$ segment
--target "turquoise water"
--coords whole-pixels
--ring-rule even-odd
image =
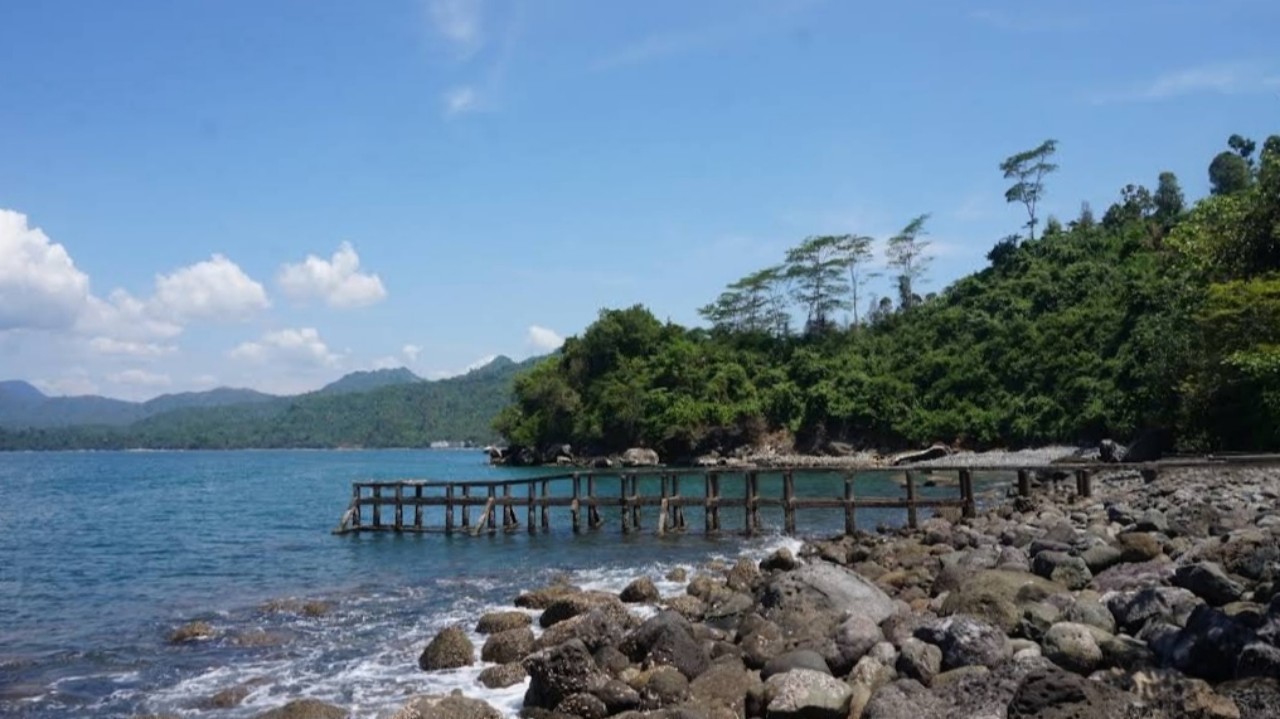
[[[129,716],[142,713],[244,717],[299,696],[314,696],[355,708],[360,716],[380,716],[403,701],[406,692],[439,691],[458,686],[513,711],[519,704],[520,688],[487,693],[474,684],[476,669],[430,675],[416,669],[416,655],[440,626],[471,623],[485,608],[508,605],[515,594],[565,572],[579,584],[616,589],[641,573],[663,574],[671,565],[694,567],[710,558],[763,553],[783,541],[774,532],[781,520],[767,512],[765,537],[702,537],[700,512],[688,510],[689,535],[660,538],[652,535],[655,513],[648,509],[644,533],[621,536],[615,511],[601,530],[572,536],[566,516],[553,516],[552,533],[467,536],[373,534],[336,536],[330,533],[349,502],[351,481],[369,479],[483,480],[536,476],[544,471],[490,468],[479,451],[377,451],[373,452],[303,451],[52,453],[0,453],[0,716]],[[200,618],[218,630],[215,639],[173,646],[165,640],[175,627]],[[251,681],[251,692],[239,708],[209,710],[204,704],[212,693]],[[320,616],[264,609],[264,603],[289,598],[324,601],[330,610]],[[819,535],[840,531],[843,515],[834,511],[801,518],[801,531]],[[859,479],[860,495],[900,493],[886,474]],[[797,478],[798,493],[839,495],[840,489]],[[902,521],[897,514],[861,512],[860,525]],[[725,510],[724,528],[741,527],[741,516]],[[764,478],[761,493],[777,494],[776,478]],[[617,493],[616,485],[601,484],[601,494]],[[686,493],[701,491],[701,482],[688,482]]]

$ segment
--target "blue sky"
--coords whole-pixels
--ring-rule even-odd
[[[1101,213],[1127,182],[1153,184],[1160,170],[1176,171],[1189,197],[1205,193],[1207,163],[1233,131],[1260,139],[1280,130],[1280,56],[1274,40],[1280,5],[1270,0],[1079,2],[755,0],[626,3],[496,0],[109,2],[54,0],[0,6],[0,377],[28,378],[50,393],[96,392],[130,399],[226,384],[286,393],[312,389],[350,370],[405,365],[425,376],[445,376],[499,352],[518,358],[545,351],[591,322],[600,308],[645,303],[660,317],[689,324],[727,282],[772,263],[805,235],[850,232],[884,237],[926,211],[935,258],[925,286],[934,290],[982,266],[988,248],[1022,223],[1018,209],[1004,204],[1000,159],[1052,136],[1061,144],[1045,210],[1069,220],[1087,200]]]

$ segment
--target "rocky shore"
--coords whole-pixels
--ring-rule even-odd
[[[489,688],[527,684],[522,715],[534,719],[730,719],[735,716],[774,719],[1147,718],[1266,719],[1280,714],[1280,469],[1168,470],[1148,485],[1134,472],[1098,476],[1091,499],[1047,492],[994,506],[973,519],[933,517],[916,529],[835,538],[806,544],[797,557],[783,549],[762,560],[709,565],[690,575],[665,578],[687,583],[684,593],[660,596],[652,577],[638,577],[618,595],[557,583],[514,597],[514,608],[481,616],[475,629],[486,638],[478,649],[463,628],[446,629],[426,643],[415,671],[442,671],[486,661],[478,682]],[[497,719],[503,714],[482,701],[459,694],[411,698],[395,716],[401,719]],[[345,716],[342,708],[312,705],[278,708],[270,717]]]

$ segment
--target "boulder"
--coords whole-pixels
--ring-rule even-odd
[[[526,657],[522,663],[530,678],[530,683],[524,699],[525,706],[553,709],[564,699],[574,694],[591,691],[604,685],[608,678],[599,671],[591,654],[582,642],[575,639]]]
[[[607,713],[611,715],[635,709],[639,707],[641,700],[639,692],[624,682],[616,679],[611,679],[593,691],[593,695],[600,699],[605,705]]]
[[[849,717],[854,718],[861,717],[872,696],[881,688],[894,679],[894,669],[875,657],[868,655],[861,658],[846,680],[851,690]]]
[[[766,680],[775,675],[785,673],[797,669],[802,669],[816,671],[830,675],[832,674],[824,658],[814,650],[800,649],[783,653],[771,659],[765,663],[760,673],[761,678]]]
[[[257,714],[255,719],[346,719],[349,715],[348,711],[339,707],[314,699],[298,699],[293,700],[282,706]]]
[[[912,463],[942,458],[948,456],[952,451],[944,445],[936,444],[928,448],[899,454],[894,456],[891,461],[891,466],[899,466]]]
[[[1117,540],[1121,554],[1121,561],[1134,563],[1145,562],[1156,559],[1163,555],[1163,545],[1155,535],[1145,532],[1125,532],[1118,535]]]
[[[1007,708],[1007,719],[1124,719],[1129,719],[1135,698],[1125,692],[1062,670],[1033,671],[1021,682]]]
[[[793,571],[774,574],[766,578],[758,591],[758,599],[767,614],[791,610],[832,612],[842,614],[866,616],[877,624],[895,613],[897,608],[893,600],[871,581],[848,569],[824,562],[804,565]]]
[[[476,633],[489,634],[532,625],[532,617],[525,612],[510,610],[485,613],[481,616],[476,625]]]
[[[506,630],[490,635],[481,648],[481,657],[483,661],[501,664],[508,664],[520,661],[534,650],[535,637],[531,628],[527,627]]]
[[[759,569],[755,562],[746,558],[740,558],[726,574],[726,587],[738,591],[750,591],[761,576]]]
[[[1238,707],[1241,719],[1280,719],[1280,681],[1274,678],[1250,678],[1219,684],[1216,689],[1220,695],[1232,701]]]
[[[671,611],[663,611],[643,623],[624,638],[619,648],[632,662],[642,662],[648,665],[664,665],[673,666],[689,679],[695,678],[709,667],[709,656],[701,643],[694,639],[691,625],[685,618]]]
[[[478,676],[478,682],[487,688],[496,689],[508,687],[523,682],[528,675],[520,662],[485,668]]]
[[[544,631],[535,641],[535,649],[541,649],[556,645],[575,638],[581,641],[593,652],[604,646],[616,644],[626,632],[635,625],[636,620],[619,605],[602,605],[585,613],[557,623]]]
[[[566,596],[582,592],[579,588],[568,584],[556,583],[548,586],[522,593],[515,598],[514,603],[516,607],[538,610],[544,610],[556,601]]]
[[[1109,595],[1106,600],[1107,607],[1111,612],[1119,629],[1135,635],[1151,622],[1162,622],[1182,627],[1200,601],[1189,590],[1173,587],[1151,587],[1135,592],[1125,592]]]
[[[943,719],[949,715],[943,702],[917,681],[910,679],[900,679],[884,686],[874,693],[863,711],[862,719]]]
[[[1091,673],[1103,663],[1103,653],[1094,637],[1094,632],[1099,631],[1085,625],[1068,622],[1061,622],[1054,625],[1045,633],[1041,643],[1043,656],[1064,669],[1084,675]]]
[[[1087,586],[1092,579],[1092,574],[1085,560],[1080,557],[1063,552],[1051,551],[1045,551],[1035,555],[1032,562],[1032,569],[1035,574],[1063,585],[1072,590],[1078,590]]]
[[[900,675],[916,680],[927,686],[931,684],[934,677],[941,672],[942,652],[937,646],[912,637],[903,642],[895,664],[895,667]]]
[[[833,678],[830,674],[807,669],[796,669],[772,676],[765,683],[765,698],[768,719],[847,719],[852,690],[846,682]]]
[[[748,693],[760,687],[761,683],[760,678],[745,668],[740,660],[727,660],[717,662],[690,683],[689,692],[693,700],[698,704],[705,707],[724,707],[740,717],[744,711],[745,699]]]
[[[1220,606],[1240,600],[1245,590],[1240,584],[1228,576],[1221,566],[1214,562],[1204,561],[1177,567],[1172,580],[1173,585],[1187,589],[1203,599],[1211,605]]]
[[[1280,648],[1264,642],[1256,641],[1245,646],[1239,655],[1236,665],[1235,676],[1240,679],[1255,677],[1280,678]]]
[[[207,622],[201,621],[194,621],[181,626],[169,634],[168,641],[171,643],[183,643],[198,640],[208,639],[216,636],[216,631],[212,625]]]
[[[474,646],[464,630],[459,627],[449,627],[440,631],[423,650],[419,657],[418,664],[423,671],[431,671],[469,666],[474,662]]]
[[[661,462],[658,453],[654,450],[646,448],[630,448],[623,453],[621,459],[622,464],[626,467],[637,467],[656,466]]]
[[[848,617],[835,628],[833,645],[824,656],[833,674],[839,676],[847,674],[860,659],[877,644],[885,639],[879,625],[866,615],[859,614]]]
[[[645,577],[641,577],[634,580],[625,587],[618,596],[624,603],[655,603],[661,598],[658,590],[652,579]]]
[[[1012,653],[1008,638],[1000,629],[973,617],[965,615],[956,615],[939,621],[932,625],[923,627],[916,632],[917,638],[938,646],[942,653],[942,669],[947,670],[965,666],[980,665],[992,668],[1010,657]]]
[[[799,566],[799,562],[789,548],[785,547],[781,547],[760,562],[760,569],[765,572],[776,571],[789,571],[794,569]]]
[[[579,693],[568,696],[557,705],[555,713],[573,716],[582,719],[604,719],[608,714],[608,708],[605,702],[593,694]]]
[[[640,690],[640,707],[654,709],[679,704],[687,699],[690,685],[688,678],[674,667],[665,665],[655,667],[650,670]]]
[[[625,613],[625,610],[617,596],[606,592],[578,592],[561,596],[550,603],[544,610],[539,619],[539,624],[544,628],[551,627],[557,623],[588,612],[601,606]]]
[[[1233,678],[1238,661],[1247,646],[1255,640],[1254,632],[1246,626],[1219,610],[1205,605],[1198,605],[1187,620],[1185,626],[1174,641],[1166,660],[1170,664],[1185,673],[1212,681],[1220,681]]]
[[[393,715],[391,719],[503,719],[502,713],[483,701],[466,697],[459,694],[453,694],[445,696],[429,695],[413,697]]]
[[[956,590],[949,593],[941,608],[943,615],[966,614],[985,620],[1007,632],[1013,632],[1022,618],[1022,605],[1040,600],[1048,596],[1068,591],[1065,586],[1028,573],[994,569],[971,573]]]

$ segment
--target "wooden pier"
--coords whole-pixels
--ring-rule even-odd
[[[1031,466],[937,466],[886,468],[729,468],[586,471],[504,480],[456,481],[407,480],[353,482],[350,504],[334,533],[341,534],[364,532],[489,534],[524,530],[531,534],[551,531],[553,521],[568,521],[573,533],[600,529],[613,522],[623,534],[650,531],[659,535],[689,531],[685,510],[702,516],[702,531],[710,536],[728,531],[751,535],[772,530],[796,535],[802,511],[807,517],[820,510],[842,516],[846,534],[858,530],[858,509],[904,510],[907,526],[918,527],[921,510],[947,510],[967,518],[976,515],[975,474],[1007,476],[1013,494],[1029,496],[1036,486],[1050,485],[1079,497],[1091,497],[1093,476],[1100,472],[1130,471],[1150,482],[1166,469],[1199,467],[1280,466],[1280,455],[1242,455],[1221,457],[1183,458],[1143,464],[1080,463]],[[860,494],[858,478],[888,472],[904,475],[898,496]],[[766,514],[775,524],[766,527]]]
[[[861,496],[856,490],[857,478],[874,470],[814,468],[733,470],[712,468],[703,470],[674,470],[579,472],[508,480],[452,482],[413,480],[353,483],[351,501],[335,533],[375,531],[412,533],[433,532],[481,534],[524,530],[530,533],[550,531],[553,515],[566,515],[573,533],[602,528],[607,514],[623,533],[651,531],[659,535],[687,531],[686,509],[700,510],[703,533],[736,532],[755,534],[767,529],[761,512],[781,513],[781,532],[796,534],[799,513],[822,510],[842,512],[845,532],[857,531],[857,509],[905,509],[908,525],[917,526],[920,510],[951,508],[961,516],[973,516],[977,512],[972,469],[954,469],[952,481],[937,482],[935,475],[947,473],[941,470],[906,470],[901,496]],[[929,485],[931,497],[919,491]]]

